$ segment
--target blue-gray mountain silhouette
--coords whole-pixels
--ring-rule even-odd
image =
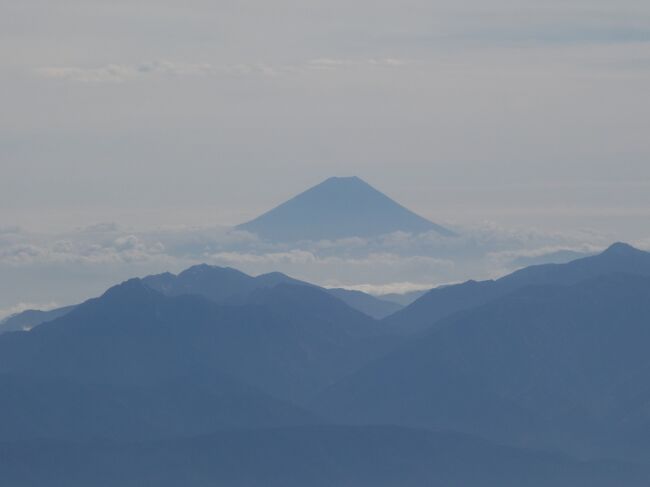
[[[607,274],[569,286],[552,284],[526,286],[484,305],[460,312],[443,320],[430,332],[416,336],[401,349],[375,362],[331,389],[314,401],[314,406],[338,421],[393,424],[442,429],[454,429],[513,444],[567,449],[575,453],[619,455],[650,462],[650,397],[647,381],[650,362],[650,277],[626,274]]]
[[[326,289],[329,294],[338,298],[353,308],[358,310],[376,319],[381,319],[391,315],[404,307],[397,303],[380,297],[376,297],[360,291],[338,288]]]
[[[9,332],[0,337],[0,441],[34,438],[92,438],[134,439],[177,434],[199,434],[221,428],[290,425],[313,423],[315,418],[299,408],[263,392],[243,379],[247,376],[255,377],[269,389],[283,391],[301,383],[304,373],[311,379],[319,374],[308,375],[310,361],[317,350],[291,351],[298,339],[304,347],[312,343],[307,332],[299,336],[293,333],[294,322],[281,321],[261,306],[223,307],[197,296],[166,297],[134,279],[112,288],[99,298],[88,301],[61,318],[40,325],[29,332]],[[274,359],[276,374],[263,373]],[[338,313],[337,322],[355,328]]]
[[[254,290],[271,288],[281,284],[291,284],[309,286],[320,289],[339,299],[351,307],[375,319],[381,319],[401,309],[403,305],[358,291],[337,288],[333,289],[322,288],[307,282],[298,280],[279,272],[273,272],[253,277],[233,268],[206,265],[200,264],[189,268],[176,275],[169,272],[145,277],[143,281],[147,286],[169,296],[177,296],[191,294],[203,296],[218,304],[239,305],[244,303]],[[67,306],[49,311],[29,310],[13,315],[0,322],[0,334],[11,331],[28,330],[36,326],[68,314],[76,306]]]
[[[392,302],[404,307],[408,306],[428,292],[428,288],[427,290],[423,290],[411,291],[403,293],[394,293],[382,294],[378,296],[381,300]]]
[[[650,267],[647,253],[617,243],[602,254],[563,265],[530,267],[499,280],[450,287],[454,292],[432,306],[419,309],[444,315],[428,325],[386,321],[377,321],[344,303],[335,293],[274,272],[255,278],[231,269],[197,266],[178,275],[166,274],[127,281],[28,332],[8,332],[0,336],[0,484],[70,486],[148,485],[315,486],[448,486],[644,486],[649,484],[650,446],[650,353]],[[615,460],[581,462],[563,455]],[[423,332],[390,334],[403,328]],[[463,434],[436,432],[432,430],[454,430]],[[561,455],[541,450],[565,450]]]
[[[112,390],[134,389],[129,399],[132,411],[138,411],[141,403],[156,403],[148,397],[167,394],[172,398],[174,388],[194,386],[193,397],[206,396],[204,404],[211,404],[210,395],[219,389],[224,404],[237,404],[248,388],[288,402],[301,401],[388,350],[396,343],[396,339],[380,334],[377,322],[320,289],[312,286],[281,284],[273,288],[260,288],[251,293],[240,306],[219,305],[199,295],[166,296],[152,289],[141,280],[133,279],[111,289],[99,298],[88,301],[59,319],[39,325],[30,332],[11,332],[0,336],[0,374],[30,378],[61,380],[85,387],[99,385],[108,386],[108,396],[121,397]],[[234,406],[224,412],[214,406],[214,417],[206,416],[214,425],[243,424],[234,420],[248,409]],[[23,404],[23,408],[5,402],[5,419],[35,408],[39,415],[47,413],[33,404]],[[273,414],[260,414],[249,417],[250,425],[261,422],[274,423]],[[162,411],[149,415],[153,418],[167,414]],[[21,398],[19,393],[2,397]],[[29,397],[40,402],[37,394]],[[177,427],[170,417],[170,427]]]
[[[399,231],[414,233],[434,232],[446,236],[454,235],[450,230],[429,221],[405,208],[357,177],[333,177],[304,192],[253,220],[238,226],[239,229],[251,232],[264,239],[283,242],[306,240],[331,240],[349,237],[374,237]]]
[[[249,296],[256,290],[272,288],[280,284],[290,284],[317,288],[339,299],[351,307],[373,318],[381,319],[403,308],[399,304],[381,299],[359,291],[343,289],[325,289],[307,282],[295,279],[279,272],[268,273],[253,277],[233,268],[214,266],[200,264],[189,268],[177,275],[167,273],[145,277],[142,282],[164,294],[172,296],[187,294],[194,294],[203,296],[219,304],[228,304],[232,305],[245,303]]]
[[[406,333],[415,332],[429,328],[439,320],[456,312],[489,302],[524,286],[538,284],[573,284],[591,278],[615,272],[650,276],[650,253],[635,248],[627,244],[618,242],[614,244],[598,255],[586,257],[563,264],[546,264],[527,267],[496,280],[478,281],[471,280],[461,284],[442,287],[433,289],[408,306],[385,319],[386,324],[397,328]]]
[[[256,429],[223,431],[197,437],[126,443],[104,442],[23,442],[15,444],[0,444],[0,468],[3,484],[13,487],[179,487],[204,487],[213,486],[246,487],[537,487],[646,487],[650,481],[647,468],[618,462],[582,462],[557,454],[524,450],[492,444],[484,440],[449,432],[435,432],[387,426],[306,426],[293,428]]]
[[[57,318],[66,314],[72,310],[75,306],[68,306],[46,311],[36,310],[32,309],[23,311],[10,316],[1,321],[0,322],[0,334],[9,331],[17,331],[28,330],[40,324]]]

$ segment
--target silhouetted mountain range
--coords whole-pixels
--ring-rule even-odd
[[[281,284],[290,284],[317,288],[336,297],[350,306],[374,318],[383,318],[402,308],[399,304],[389,301],[383,300],[362,292],[343,289],[327,289],[302,281],[290,277],[280,272],[275,272],[253,277],[235,269],[213,266],[203,264],[191,267],[176,276],[169,273],[145,277],[144,282],[148,286],[170,296],[188,294],[195,294],[203,296],[219,304],[228,304],[232,305],[244,303],[252,293],[260,289],[269,289]]]
[[[304,281],[297,280],[279,272],[274,272],[253,277],[235,269],[201,264],[189,268],[177,275],[166,273],[148,276],[142,280],[147,286],[169,296],[176,296],[193,294],[202,296],[218,304],[227,305],[243,305],[255,290],[271,288],[281,284],[292,284],[312,287],[320,289],[343,301],[351,307],[375,319],[381,319],[397,311],[403,307],[398,301],[398,295],[383,299],[358,291],[339,288],[333,289],[326,289]],[[10,331],[28,330],[38,325],[63,316],[73,310],[75,306],[67,306],[49,311],[29,310],[13,315],[0,322],[0,334]],[[409,301],[409,296],[404,296],[405,301]]]
[[[75,306],[67,306],[48,311],[34,310],[26,310],[8,317],[1,321],[0,322],[0,333],[11,331],[19,331],[28,330],[40,324],[57,318],[66,314],[72,310]]]
[[[330,426],[224,431],[199,437],[119,444],[112,442],[53,443],[39,442],[0,445],[0,471],[6,485],[14,487],[40,486],[57,487],[175,487],[179,486],[278,487],[447,487],[451,486],[474,487],[646,487],[650,478],[647,468],[617,462],[580,462],[561,455],[509,448],[459,434],[431,432],[386,426],[362,427]]]
[[[528,285],[541,284],[572,284],[598,276],[616,272],[637,275],[650,276],[650,253],[639,250],[623,243],[616,243],[600,254],[575,260],[564,264],[547,264],[528,267],[493,281],[468,281],[464,283],[434,289],[425,294],[409,306],[387,318],[385,323],[405,331],[417,331],[427,329],[441,319],[461,310],[484,304],[494,299],[504,296],[517,289]]]
[[[34,435],[43,436],[45,432],[62,428],[75,436],[101,436],[102,431],[111,438],[130,438],[134,435],[195,434],[218,427],[290,424],[313,422],[312,416],[265,394],[227,372],[228,357],[242,356],[243,350],[236,350],[234,340],[245,341],[246,329],[236,326],[243,322],[255,328],[255,323],[267,322],[264,315],[255,308],[222,308],[199,296],[166,297],[142,284],[140,280],[132,280],[108,290],[102,297],[84,303],[62,318],[40,325],[30,332],[8,333],[0,337],[0,374],[4,379],[0,384],[6,387],[2,404],[4,423],[19,439],[30,432],[15,431],[22,425],[35,426]],[[228,355],[218,353],[220,348],[227,349]],[[261,349],[253,347],[251,357]],[[253,365],[242,361],[242,366]]]
[[[650,484],[650,389],[646,383],[650,365],[650,254],[619,243],[602,253],[561,265],[532,266],[495,281],[473,282],[433,290],[401,311],[379,322],[350,305],[375,307],[367,294],[324,289],[275,273],[252,277],[232,269],[196,266],[183,272],[129,280],[29,331],[12,331],[0,335],[0,484],[16,486],[157,485],[308,486],[547,486],[642,486]]]
[[[154,385],[171,379],[191,376],[199,372],[226,375],[288,400],[298,400],[331,383],[354,367],[379,354],[395,341],[380,335],[375,321],[318,288],[284,284],[272,288],[255,290],[241,306],[220,306],[198,295],[165,296],[147,286],[142,280],[134,279],[112,288],[101,297],[84,303],[62,318],[41,325],[28,333],[10,333],[0,336],[0,373],[60,377],[87,384],[103,384],[133,386]]]
[[[304,192],[253,220],[238,226],[237,228],[253,233],[264,239],[285,242],[305,240],[335,240],[348,237],[374,237],[399,231],[411,233],[435,232],[445,236],[452,236],[453,232],[429,221],[405,208],[357,177],[332,177]]]
[[[336,421],[398,424],[436,429],[454,429],[514,444],[560,448],[581,453],[619,454],[636,435],[650,433],[650,398],[645,377],[650,366],[647,347],[650,342],[650,277],[621,274],[608,274],[572,285],[530,285],[478,307],[455,314],[441,321],[430,331],[416,337],[401,349],[367,366],[361,371],[333,387],[314,402],[317,410],[325,411]]]

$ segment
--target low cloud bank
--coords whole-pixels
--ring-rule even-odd
[[[459,236],[443,237],[434,233],[415,235],[399,232],[371,239],[349,238],[338,240],[309,241],[287,244],[264,242],[249,233],[222,227],[198,227],[164,228],[143,232],[123,228],[113,223],[102,223],[63,234],[34,234],[15,228],[0,228],[0,279],[3,288],[8,290],[0,299],[0,317],[25,308],[24,303],[37,303],[33,307],[48,307],[51,302],[66,304],[77,302],[100,293],[108,286],[130,277],[166,271],[176,272],[197,263],[234,267],[251,274],[278,271],[325,286],[358,289],[375,294],[407,292],[465,280],[495,278],[526,265],[548,262],[558,262],[593,254],[612,243],[608,238],[588,231],[577,231],[572,234],[555,234],[526,228],[512,229],[488,223],[475,227],[455,228]],[[643,248],[650,247],[650,241],[631,242]]]

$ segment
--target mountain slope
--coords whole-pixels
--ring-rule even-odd
[[[134,441],[200,434],[225,429],[314,424],[322,422],[319,418],[285,402],[272,398],[249,386],[227,377],[215,373],[209,376],[177,376],[153,385],[89,384],[65,378],[19,374],[0,376],[0,390],[3,400],[0,404],[0,441],[21,442],[39,440],[56,440],[85,441],[99,439],[114,441]]]
[[[0,409],[0,433],[11,439],[51,436],[58,438],[98,436],[124,438],[173,434],[198,434],[221,428],[303,424],[317,422],[317,418],[250,385],[243,377],[245,372],[235,366],[269,368],[268,356],[253,362],[256,356],[275,344],[255,343],[247,323],[266,324],[272,331],[274,324],[262,308],[223,308],[197,296],[166,297],[146,287],[137,279],[109,289],[102,297],[84,303],[62,318],[40,325],[30,332],[12,332],[0,336],[0,393],[3,399]],[[278,367],[276,380],[292,383],[292,371]],[[289,345],[282,352],[298,362]],[[246,357],[245,341],[250,341],[251,357]]]
[[[167,273],[145,277],[142,281],[149,287],[158,291],[167,296],[200,295],[218,304],[237,304],[243,302],[249,293],[262,286],[256,282],[254,278],[238,270],[228,267],[210,266],[206,264],[192,266],[177,275]]]
[[[378,296],[380,299],[398,304],[403,307],[405,307],[411,304],[429,291],[430,290],[420,290],[418,291],[412,291],[404,293],[395,293],[383,294]]]
[[[368,294],[358,291],[339,288],[327,289],[328,293],[344,302],[353,308],[358,310],[371,317],[377,319],[382,319],[400,310],[404,307],[397,303],[377,298]]]
[[[610,462],[583,463],[558,455],[497,446],[484,441],[452,433],[437,433],[390,427],[352,427],[329,426],[223,432],[206,436],[142,443],[118,444],[109,442],[0,444],[0,470],[4,483],[16,487],[47,485],[51,487],[112,487],[118,485],[124,487],[204,487],[218,485],[233,487],[267,486],[272,487],[425,487],[445,487],[449,486],[480,487],[644,487],[650,480],[647,470],[631,465]]]
[[[570,285],[585,280],[615,272],[650,276],[650,253],[636,249],[624,243],[616,243],[600,254],[575,260],[565,264],[547,264],[528,267],[493,281],[470,281],[460,284],[433,289],[405,308],[386,318],[385,324],[406,333],[416,332],[431,327],[438,321],[456,312],[478,306],[508,294],[524,286],[550,284]]]
[[[58,378],[86,385],[101,384],[119,387],[153,387],[165,382],[191,377],[227,377],[289,402],[300,401],[395,346],[396,340],[380,333],[375,321],[316,287],[286,284],[254,291],[240,306],[221,306],[197,295],[165,296],[135,279],[112,288],[101,297],[84,303],[62,318],[40,325],[30,332],[14,332],[0,336],[0,374]]]
[[[521,445],[550,446],[588,453],[592,450],[619,453],[642,431],[650,432],[649,399],[647,377],[650,367],[650,278],[623,274],[611,274],[569,286],[548,285],[527,287],[484,305],[457,314],[441,322],[437,329],[413,339],[408,346],[375,362],[330,389],[313,403],[317,409],[337,420],[373,423],[388,423],[435,428],[449,428]],[[635,452],[649,460],[650,449]]]
[[[251,221],[238,226],[237,228],[253,233],[264,239],[285,242],[304,240],[333,240],[348,237],[373,237],[398,231],[413,233],[436,232],[442,235],[452,235],[452,232],[417,215],[392,200],[357,177],[338,178],[334,177],[327,180],[295,197]]]
[[[47,311],[35,310],[27,310],[8,317],[0,322],[0,334],[11,331],[16,331],[29,330],[42,323],[53,320],[70,312],[75,306],[67,306],[65,307],[59,308]]]

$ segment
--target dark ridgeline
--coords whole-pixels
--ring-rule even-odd
[[[23,311],[12,315],[0,321],[0,333],[11,331],[18,331],[29,330],[42,323],[53,320],[66,314],[72,310],[75,306],[67,306],[48,311],[34,310],[32,309]]]
[[[607,455],[650,461],[650,396],[648,392],[647,375],[650,370],[650,277],[621,274],[609,274],[571,285],[531,285],[478,307],[460,312],[439,322],[433,330],[422,333],[400,350],[376,361],[326,391],[313,402],[314,410],[325,412],[336,421],[359,423],[386,423],[434,429],[450,429],[478,435],[514,445],[559,449],[581,455]]]
[[[295,279],[279,272],[273,272],[253,277],[235,269],[201,264],[189,268],[177,275],[169,273],[147,276],[142,280],[147,286],[169,296],[177,296],[191,294],[202,296],[218,304],[227,305],[243,305],[251,294],[258,289],[271,288],[280,284],[293,284],[318,288],[344,302],[353,308],[375,319],[381,319],[401,309],[403,305],[390,299],[394,298],[383,299],[358,291],[337,288],[328,289]],[[29,310],[13,315],[0,322],[0,334],[10,331],[19,331],[26,330],[68,314],[76,306],[67,306],[49,311]]]
[[[203,296],[219,304],[243,304],[254,291],[275,287],[280,284],[290,284],[317,288],[337,298],[357,310],[373,318],[380,319],[400,310],[403,306],[391,301],[384,300],[362,292],[344,289],[325,289],[306,282],[295,279],[279,272],[268,273],[253,277],[234,269],[207,265],[203,264],[192,267],[182,272],[178,276],[168,273],[146,277],[144,281],[148,286],[170,296],[186,294],[195,294]]]
[[[357,177],[332,177],[313,187],[253,220],[236,228],[253,233],[264,239],[279,242],[334,240],[349,237],[374,237],[400,231],[416,234],[428,232],[434,232],[442,236],[454,236],[453,232],[441,226],[431,222],[405,208]]]
[[[563,264],[546,264],[527,267],[499,279],[486,281],[468,281],[464,283],[434,289],[425,294],[409,306],[387,318],[384,322],[404,331],[415,332],[427,329],[440,320],[458,311],[477,306],[506,295],[517,289],[528,285],[545,284],[554,284],[569,285],[595,277],[611,273],[626,273],[636,275],[650,276],[650,253],[636,249],[625,243],[615,243],[602,253],[594,256],[586,257]]]
[[[84,303],[62,318],[44,324],[27,333],[9,333],[0,337],[0,374],[69,380],[87,386],[103,384],[122,389],[125,396],[134,388],[138,400],[139,388],[144,387],[149,391],[178,397],[173,388],[194,385],[200,390],[204,385],[210,393],[223,391],[232,386],[245,392],[244,383],[253,389],[289,401],[302,401],[321,388],[334,382],[349,370],[376,356],[395,342],[390,336],[378,335],[375,321],[317,288],[284,284],[273,288],[256,290],[242,306],[220,306],[200,296],[190,294],[167,297],[145,285],[142,280],[134,279],[110,289],[101,297]],[[231,426],[241,426],[256,419],[252,417]],[[241,413],[240,406],[236,404],[233,413]],[[294,417],[286,414],[291,424]]]
[[[499,280],[435,289],[401,311],[379,322],[349,305],[352,298],[367,302],[366,296],[330,291],[274,273],[254,278],[233,269],[196,266],[176,276],[168,274],[130,280],[28,332],[7,332],[0,339],[0,486],[173,486],[409,486],[650,486],[650,396],[646,378],[650,368],[650,255],[619,243],[600,255],[565,264],[530,267]]]
[[[166,297],[134,279],[108,290],[103,296],[80,305],[62,318],[40,325],[30,332],[8,333],[0,337],[1,413],[3,431],[13,440],[45,438],[55,439],[69,435],[72,440],[105,437],[116,439],[131,439],[159,437],[171,434],[198,434],[214,428],[306,424],[314,421],[313,416],[290,404],[272,397],[234,377],[216,363],[225,358],[215,349],[210,351],[210,343],[222,343],[222,335],[240,329],[232,325],[244,323],[254,326],[265,319],[255,308],[234,308],[220,307],[199,296]],[[230,355],[243,352],[231,350]]]

